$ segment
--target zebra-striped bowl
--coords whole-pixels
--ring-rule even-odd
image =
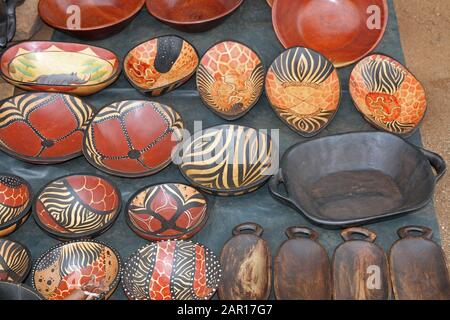
[[[5,281],[19,283],[23,282],[26,278],[30,270],[31,270],[32,260],[30,251],[23,245],[17,242],[12,241],[7,239],[0,239],[0,281]]]

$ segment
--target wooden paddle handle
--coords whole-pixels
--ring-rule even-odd
[[[300,227],[294,226],[296,227],[291,227],[287,229],[285,233],[288,238],[291,239],[306,237],[314,241],[318,239],[319,235],[317,232],[309,228],[305,227]]]
[[[342,231],[341,234],[342,238],[346,241],[349,241],[354,240],[353,236],[356,235],[361,235],[365,237],[364,241],[367,241],[372,243],[376,241],[377,236],[374,232],[368,229],[359,227],[355,227],[353,228],[349,228]]]
[[[246,222],[248,223],[244,223],[237,226],[233,229],[233,235],[235,236],[248,232],[255,235],[259,237],[262,236],[262,235],[264,231],[263,227],[256,223],[250,222]]]
[[[400,228],[397,232],[400,238],[414,237],[422,237],[431,240],[433,236],[433,232],[430,228],[422,226],[405,226],[407,227]],[[419,233],[419,235],[415,236],[414,233]]]

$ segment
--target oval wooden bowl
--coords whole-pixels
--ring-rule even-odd
[[[45,231],[51,235],[59,239],[71,239],[92,238],[98,236],[110,228],[120,214],[121,202],[120,190],[110,181],[103,177],[95,175],[86,175],[80,174],[59,178],[46,185],[39,193],[34,202],[34,208],[33,212],[36,223]]]
[[[105,244],[91,240],[83,240],[67,243],[61,243],[45,252],[38,260],[33,268],[32,275],[32,282],[33,288],[39,292],[46,300],[106,300],[113,294],[121,278],[121,263],[119,254],[112,248]]]
[[[199,191],[194,188],[187,185],[175,183],[168,183],[147,187],[142,189],[133,195],[130,199],[125,210],[127,223],[132,230],[141,237],[148,240],[153,241],[172,239],[187,239],[192,237],[202,229],[208,219],[207,200]]]
[[[351,74],[350,81],[350,91],[354,104],[368,122],[379,129],[402,136],[407,137],[411,136],[419,127],[426,114],[427,104],[425,90],[422,85],[409,70],[397,61],[385,55],[376,54],[367,57],[362,60],[356,65]]]
[[[379,44],[386,30],[389,12],[386,0],[300,0],[296,1],[288,0],[274,0],[272,13],[274,28],[278,38],[285,48],[300,46],[311,48],[320,52],[333,62],[336,67],[344,67],[357,61],[368,54]]]
[[[60,163],[81,156],[82,142],[85,130],[94,115],[94,109],[77,97],[65,94],[53,93],[29,93],[9,98],[0,102],[0,150],[23,161],[38,164],[49,164]]]
[[[317,135],[331,123],[339,108],[341,93],[340,81],[336,70],[331,62],[321,54],[313,50],[301,47],[295,47],[287,50],[277,57],[269,69],[266,78],[266,94],[275,113],[293,130],[305,137],[311,137]]]
[[[186,32],[202,32],[213,28],[220,24],[226,17],[239,8],[244,0],[217,0],[213,1],[207,0],[147,0],[147,9],[154,17],[176,29]]]
[[[29,217],[30,213],[32,194],[31,187],[27,181],[17,176],[9,174],[0,174],[0,237],[6,236],[17,230]]]
[[[8,301],[15,300],[24,300],[28,301],[35,300],[42,300],[42,297],[36,292],[30,288],[26,285],[17,283],[5,282],[0,281],[0,300]]]
[[[26,247],[19,243],[6,239],[0,239],[0,261],[3,261],[0,265],[0,281],[7,281],[12,282],[19,283],[23,282],[26,278],[28,274],[31,269],[32,264],[32,260],[30,251]]]
[[[221,117],[227,120],[235,120],[245,115],[258,101],[263,91],[265,72],[264,67],[260,58],[254,51],[243,44],[233,41],[226,41],[217,44],[210,48],[202,58],[197,73],[197,87],[203,101],[208,108]]]
[[[44,41],[29,41],[17,44],[7,49],[1,57],[1,72],[4,79],[10,83],[24,90],[33,91],[48,91],[72,93],[78,95],[88,95],[98,92],[113,83],[118,77],[121,71],[118,57],[111,51],[101,48],[84,44]]]
[[[272,157],[275,153],[273,142],[269,136],[252,128],[235,125],[220,125],[196,133],[183,143],[180,168],[182,174],[192,184],[208,193],[220,196],[232,196],[241,195],[255,191],[265,183],[270,176],[270,170],[272,163]]]
[[[85,157],[95,167],[110,174],[125,177],[141,177],[155,174],[163,169],[171,163],[171,154],[181,138],[184,125],[180,115],[172,108],[155,102],[131,100],[111,104],[100,110],[87,129],[83,149]]]
[[[170,35],[155,38],[140,44],[131,50],[126,56],[124,60],[124,68],[126,77],[133,86],[143,94],[153,97],[160,96],[176,89],[188,81],[196,71],[199,63],[199,57],[197,51],[190,43],[178,36]]]
[[[181,240],[171,240],[167,241],[155,242],[143,247],[133,254],[124,265],[122,283],[125,293],[130,300],[208,300],[214,295],[221,280],[222,273],[218,259],[212,251],[200,244]]]
[[[68,33],[69,35],[84,39],[95,40],[106,38],[115,34],[123,30],[134,18],[144,5],[145,0],[103,0],[99,1],[85,0],[71,0],[67,1],[55,0],[40,0],[38,8],[40,16],[44,22],[53,28]],[[75,18],[78,13],[79,21]]]

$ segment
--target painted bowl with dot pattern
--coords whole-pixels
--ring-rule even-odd
[[[30,184],[22,178],[11,174],[0,174],[0,237],[6,236],[17,230],[29,217],[32,200],[32,192]]]
[[[215,294],[221,280],[222,272],[218,258],[212,251],[200,244],[189,241],[177,240],[170,240],[151,243],[141,248],[128,259],[124,266],[122,282],[125,293],[130,300],[208,300]]]
[[[124,69],[126,77],[129,81],[137,90],[146,95],[153,97],[160,96],[176,89],[188,81],[194,75],[199,63],[199,57],[197,51],[189,42],[178,36],[170,35],[154,38],[138,45],[127,54],[124,60]]]
[[[34,289],[38,292],[47,300],[106,300],[113,294],[120,280],[121,274],[121,262],[119,254],[111,247],[103,243],[92,240],[82,240],[66,243],[61,243],[42,254],[33,267],[32,276],[32,284]]]
[[[110,181],[104,177],[91,174],[87,175],[83,174],[78,174],[59,178],[46,185],[39,193],[34,202],[33,212],[36,223],[46,232],[52,236],[62,240],[70,239],[68,240],[91,238],[96,237],[103,233],[111,227],[120,213],[121,205],[121,197],[120,192],[116,186]]]
[[[7,281],[12,282],[19,283],[23,282],[26,278],[31,269],[32,265],[32,259],[31,254],[27,247],[26,247],[20,243],[11,240],[5,239],[0,239],[0,281]]]

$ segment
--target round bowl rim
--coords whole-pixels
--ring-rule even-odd
[[[23,244],[22,242],[5,238],[0,238],[0,243],[5,242],[9,242],[15,244],[16,244],[24,250],[28,258],[27,268],[26,269],[22,276],[21,276],[17,282],[20,284],[26,279],[30,272],[33,264],[31,252],[28,247]],[[10,281],[3,281],[6,282],[12,282]]]

